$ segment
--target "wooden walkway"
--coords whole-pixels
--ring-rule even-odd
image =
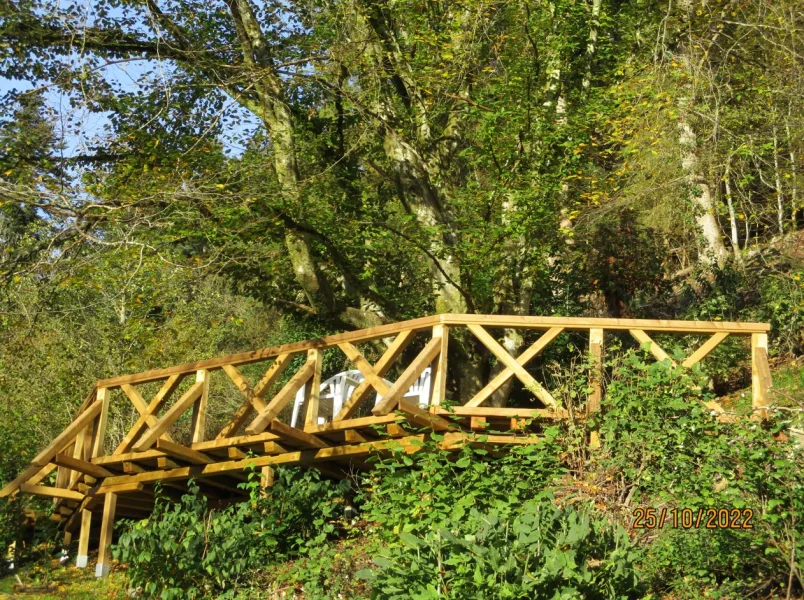
[[[624,332],[644,344],[658,360],[672,360],[648,333],[703,335],[708,339],[679,365],[687,368],[702,360],[729,335],[750,337],[754,407],[761,413],[771,383],[767,357],[767,324],[753,323],[466,315],[448,314],[423,318],[266,349],[101,380],[85,399],[72,423],[33,459],[28,469],[0,491],[0,498],[21,492],[54,497],[55,512],[52,518],[62,522],[68,536],[80,530],[77,566],[86,566],[90,535],[95,525],[93,515],[100,516],[100,549],[97,576],[106,575],[109,565],[109,547],[115,518],[148,516],[153,506],[153,484],[162,481],[167,492],[180,494],[187,480],[194,477],[205,495],[223,499],[242,497],[238,484],[246,479],[243,469],[260,468],[263,485],[271,485],[274,465],[313,466],[327,475],[342,477],[347,470],[366,468],[369,455],[397,446],[413,453],[429,431],[442,432],[444,448],[456,449],[486,429],[508,432],[484,436],[485,445],[533,443],[536,437],[523,429],[523,419],[538,428],[539,423],[569,418],[548,390],[524,368],[562,332],[588,332],[589,353],[594,361],[601,362],[606,333]],[[446,408],[450,335],[474,335],[504,367],[485,387],[463,405]],[[339,352],[364,376],[340,411],[321,424],[320,384],[323,358],[325,352]],[[210,380],[213,375],[225,377],[242,393],[243,401],[225,425],[211,435],[207,427]],[[106,450],[112,390],[121,390],[140,416],[111,452]],[[533,408],[494,408],[486,405],[491,396],[512,378],[517,378],[536,401]],[[504,328],[542,332],[536,341],[517,357],[512,357],[494,335]],[[430,406],[427,410],[402,398],[427,367],[431,368]],[[302,388],[304,396],[304,424],[291,428],[287,410]],[[587,412],[598,411],[602,395],[599,375],[592,370]],[[191,420],[189,439],[177,442],[169,431],[186,412]],[[372,365],[358,345],[382,339],[383,354]],[[265,362],[264,376],[252,385],[237,367]],[[150,400],[143,396],[143,385],[160,382],[159,390]],[[422,348],[405,364],[400,364],[405,349]],[[393,369],[398,375],[391,385],[385,378]],[[55,483],[42,484],[56,470]],[[375,392],[382,399],[374,405]]]

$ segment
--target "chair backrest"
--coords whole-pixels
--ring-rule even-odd
[[[322,382],[320,388],[318,425],[323,424],[332,420],[340,411],[353,392],[365,379],[362,373],[358,370],[342,371]],[[405,398],[417,398],[419,407],[429,407],[431,391],[431,368],[427,367],[409,388],[403,396]],[[297,427],[300,422],[300,411],[305,402],[307,386],[303,386],[296,394],[291,420],[291,426]],[[375,406],[382,398],[380,394],[376,394]],[[384,379],[387,385],[392,386],[393,382]],[[301,416],[302,422],[305,417]]]

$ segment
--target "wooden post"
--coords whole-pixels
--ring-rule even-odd
[[[313,374],[307,384],[308,388],[307,393],[307,409],[304,427],[313,427],[318,426],[319,406],[319,402],[323,356],[323,352],[318,349],[310,349],[307,354],[308,362],[313,362],[314,366]]]
[[[267,493],[267,488],[270,488],[274,486],[275,477],[275,473],[272,467],[268,466],[262,467],[261,474],[260,484],[261,490],[261,495],[264,497]]]
[[[754,416],[764,420],[768,414],[765,408],[769,403],[768,393],[771,383],[767,352],[767,334],[763,333],[755,333],[751,335],[752,357],[752,406],[754,410]]]
[[[102,454],[108,420],[110,400],[110,390],[107,388],[98,388],[96,401],[102,405],[101,411],[99,415],[94,429],[93,442],[91,448],[91,453],[89,458],[94,458]]]
[[[76,568],[86,568],[88,561],[88,552],[91,526],[92,512],[85,509],[81,511],[81,526],[80,530],[78,551],[76,559]]]
[[[117,494],[113,493],[105,494],[99,547],[98,560],[95,573],[96,577],[104,577],[108,575],[110,570],[112,536],[117,500]]]
[[[208,370],[197,370],[196,377],[196,383],[202,383],[202,388],[201,393],[198,399],[194,402],[193,409],[191,437],[191,443],[197,443],[205,441],[205,429],[209,388],[209,380],[210,374]]]
[[[431,376],[431,393],[430,408],[431,412],[435,412],[445,399],[446,395],[447,372],[448,362],[447,363],[448,352],[449,328],[445,325],[440,324],[433,326],[433,337],[441,339],[439,353],[434,361]]]
[[[604,334],[602,329],[590,329],[589,348],[590,356],[592,363],[589,378],[589,386],[591,389],[587,401],[587,417],[599,411],[602,398],[602,364],[603,342]],[[590,433],[589,444],[591,448],[595,449],[600,447],[600,439],[598,430],[592,430]]]

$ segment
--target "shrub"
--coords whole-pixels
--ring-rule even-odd
[[[444,436],[433,434],[431,440],[421,444],[421,449],[410,456],[401,451],[384,458],[376,458],[376,469],[370,474],[364,506],[366,518],[382,525],[385,530],[395,534],[402,531],[420,534],[441,527],[446,523],[462,519],[474,508],[479,510],[494,509],[504,515],[513,507],[535,497],[551,480],[564,471],[558,459],[560,448],[556,441],[558,428],[549,428],[539,444],[508,447],[502,455],[493,456],[482,446],[485,436],[476,435],[477,448],[466,444],[457,452],[450,452],[439,448]]]
[[[334,501],[342,492],[342,485],[320,480],[316,471],[279,470],[274,486],[265,497],[261,497],[257,475],[253,472],[247,485],[251,493],[250,500],[218,510],[211,510],[205,497],[200,494],[198,486],[190,482],[188,493],[177,503],[168,502],[163,496],[157,495],[154,511],[149,519],[128,523],[114,550],[115,557],[129,564],[128,572],[132,585],[142,587],[147,597],[174,598],[233,597],[255,569],[273,561],[280,561],[305,552],[308,547],[319,545],[335,530],[330,521],[338,507]]]
[[[440,598],[517,599],[543,598],[548,599],[615,599],[636,597],[639,592],[634,567],[639,555],[622,528],[610,525],[605,518],[595,518],[590,511],[555,507],[545,494],[538,494],[538,498],[526,502],[505,518],[496,509],[485,513],[472,508],[466,518],[449,520],[446,527],[431,530],[420,536],[402,532],[398,541],[374,561],[381,567],[376,571],[363,571],[361,575],[374,580],[372,599],[382,600]]]

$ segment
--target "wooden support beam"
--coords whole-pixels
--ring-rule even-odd
[[[21,484],[19,488],[21,492],[50,497],[55,498],[60,498],[80,501],[84,499],[85,495],[76,491],[71,490],[64,488],[59,488],[37,485]]]
[[[488,423],[485,417],[470,417],[470,428],[474,431],[484,431],[488,427]]]
[[[81,515],[81,527],[80,531],[78,551],[76,559],[76,568],[86,568],[88,563],[88,553],[91,529],[92,511],[84,509],[78,511]]]
[[[97,388],[97,397],[96,402],[101,404],[101,410],[94,428],[94,433],[92,442],[91,451],[89,458],[93,458],[103,453],[110,407],[111,395],[109,388]]]
[[[406,330],[399,333],[380,359],[371,370],[381,379],[387,374],[393,364],[407,347],[416,334],[415,330]],[[344,405],[339,413],[333,418],[333,422],[338,422],[350,418],[363,402],[375,388],[367,378],[353,391],[349,399]],[[383,380],[382,384],[387,385]]]
[[[136,388],[127,384],[123,384],[121,389],[126,395],[132,403],[148,427],[150,427],[156,424],[158,420],[154,413]],[[161,436],[169,441],[173,441],[171,436],[166,432]]]
[[[147,431],[133,447],[134,452],[140,452],[150,449],[162,435],[199,397],[203,393],[204,387],[204,381],[196,381],[188,391],[158,420],[156,424]]]
[[[307,355],[307,361],[313,363],[313,374],[306,386],[307,408],[305,419],[305,426],[318,425],[319,405],[322,366],[323,356],[323,352],[318,349],[310,349]]]
[[[374,415],[381,416],[389,414],[427,366],[429,366],[438,354],[440,350],[442,342],[440,338],[432,338],[425,346],[421,352],[411,363],[399,377],[388,392],[387,394],[383,395],[382,400],[373,408],[372,412]]]
[[[115,450],[114,454],[128,453],[143,431],[157,424],[158,420],[155,415],[159,412],[164,404],[173,393],[181,382],[184,376],[182,375],[172,375],[165,382],[146,408],[146,413],[140,416]],[[172,440],[166,431],[161,436],[170,441]]]
[[[125,461],[123,464],[123,469],[124,473],[138,473],[145,472],[145,469],[138,464],[134,462],[129,461]]]
[[[463,406],[470,407],[475,407],[480,406],[498,390],[509,379],[514,376],[514,372],[511,368],[506,367],[479,392]],[[560,334],[564,331],[564,327],[554,327],[543,333],[538,340],[516,358],[516,363],[523,367],[534,358],[551,342]]]
[[[113,473],[107,469],[98,465],[75,458],[66,454],[57,454],[52,461],[59,466],[88,475],[99,478],[113,476]]]
[[[408,431],[406,431],[401,425],[394,423],[386,425],[386,432],[388,436],[395,437],[402,437],[408,435]]]
[[[478,325],[467,325],[471,332],[508,368],[512,370],[514,374],[522,382],[526,389],[532,393],[548,406],[557,407],[557,403],[550,393],[539,383],[482,327]]]
[[[245,459],[248,455],[236,447],[229,447],[227,451],[228,458],[233,459]]]
[[[404,414],[409,422],[420,427],[424,427],[431,428],[435,431],[443,431],[454,428],[454,426],[436,414],[430,412],[404,400],[400,400],[398,404],[398,410]]]
[[[106,494],[113,494],[136,493],[144,491],[144,484],[139,482],[134,482],[132,483],[126,483],[103,485],[99,486],[96,493],[99,495]]]
[[[159,469],[173,469],[180,468],[180,465],[174,461],[166,457],[161,457],[157,459],[157,465]]]
[[[109,574],[111,559],[111,549],[113,528],[117,501],[117,495],[114,493],[109,493],[104,496],[104,505],[101,526],[101,533],[99,545],[98,558],[95,575],[98,577],[105,577]]]
[[[281,438],[296,444],[301,444],[308,447],[319,448],[325,448],[330,446],[319,438],[302,430],[292,427],[283,423],[275,419],[269,425],[271,433],[275,434]]]
[[[51,474],[58,466],[54,463],[49,463],[49,464],[41,468],[38,473],[29,479],[27,483],[31,485],[35,485],[39,483]],[[57,483],[56,487],[63,487],[63,484],[59,485],[57,476]],[[64,469],[65,473],[68,470]],[[67,451],[69,452],[69,448]]]
[[[338,345],[347,357],[358,369],[364,377],[364,379],[375,391],[381,395],[385,395],[389,392],[390,388],[381,376],[376,373],[374,369],[370,364],[363,356],[358,349],[348,342],[345,342]]]
[[[94,403],[87,408],[85,412],[78,417],[69,425],[44,449],[33,459],[29,468],[0,491],[0,497],[5,497],[18,489],[20,485],[39,473],[42,467],[46,466],[56,454],[66,445],[85,427],[94,420],[103,408],[102,403]]]
[[[246,434],[252,435],[261,433],[268,425],[295,396],[299,389],[314,375],[315,369],[315,363],[308,360],[302,367],[286,384],[249,425],[245,430]]]
[[[174,458],[193,464],[210,464],[216,461],[200,452],[184,446],[164,440],[158,440],[156,443],[157,449]]]
[[[403,438],[375,441],[369,443],[289,452],[277,455],[268,455],[234,461],[225,461],[207,465],[198,465],[179,467],[164,471],[151,471],[135,475],[119,475],[106,480],[105,485],[134,482],[148,483],[158,481],[183,480],[194,477],[202,477],[232,471],[242,471],[247,468],[280,465],[294,465],[305,464],[319,460],[335,460],[356,457],[367,456],[373,452],[386,451],[396,447],[407,448],[413,439],[418,443],[424,440],[423,434]]]
[[[344,442],[348,444],[357,443],[365,443],[369,441],[369,440],[359,433],[353,430],[344,430]]]
[[[204,441],[206,437],[206,422],[210,375],[209,371],[203,370],[199,370],[196,375],[196,383],[200,383],[202,387],[201,393],[193,405],[193,411],[191,431],[191,443],[198,443]]]
[[[224,365],[223,369],[229,377],[246,397],[244,401],[227,424],[221,430],[215,439],[225,438],[234,434],[244,424],[252,406],[257,413],[265,409],[266,405],[262,398],[267,391],[272,387],[291,362],[292,354],[283,354],[278,356],[254,388],[250,386],[238,369],[233,365]]]
[[[261,468],[260,488],[261,486],[261,495],[265,496],[268,488],[273,488],[275,481],[275,473],[273,468],[269,466],[266,466]]]
[[[335,421],[315,427],[305,428],[306,432],[315,434],[320,433],[327,433],[352,429],[357,429],[375,426],[382,426],[398,422],[404,419],[396,414],[388,414],[390,415],[364,417],[340,421]]]
[[[675,361],[643,330],[637,329],[630,329],[629,331],[632,336],[643,346],[647,344],[649,352],[660,362],[667,360],[672,366],[677,366]]]
[[[542,408],[534,409],[530,408],[498,407],[481,406],[479,407],[455,406],[448,409],[439,409],[437,414],[447,415],[494,418],[502,418],[506,419],[515,417],[536,419],[541,420],[566,420],[568,417],[568,411],[564,409],[546,409]]]
[[[682,367],[689,368],[700,361],[716,348],[720,343],[728,337],[729,333],[727,332],[719,332],[714,334],[699,348],[691,355],[682,362]]]
[[[449,329],[446,325],[440,324],[433,327],[433,338],[437,338],[441,340],[438,354],[434,360],[431,375],[431,384],[430,405],[433,409],[439,406],[446,400],[446,391],[447,377]]]
[[[588,416],[599,411],[602,399],[602,377],[603,361],[602,357],[604,338],[604,333],[602,329],[591,329],[589,340],[590,369],[589,376],[589,384],[590,392],[587,398],[586,412]],[[599,431],[596,429],[589,432],[589,445],[592,449],[596,449],[600,447],[600,440]]]
[[[768,345],[767,334],[763,333],[756,333],[751,335],[752,367],[752,407],[756,418],[763,419],[767,418],[768,414],[766,407],[769,403],[769,391],[772,385],[772,381],[769,367],[767,351]]]
[[[275,442],[265,442],[263,450],[265,454],[280,454],[288,452],[286,448]]]

